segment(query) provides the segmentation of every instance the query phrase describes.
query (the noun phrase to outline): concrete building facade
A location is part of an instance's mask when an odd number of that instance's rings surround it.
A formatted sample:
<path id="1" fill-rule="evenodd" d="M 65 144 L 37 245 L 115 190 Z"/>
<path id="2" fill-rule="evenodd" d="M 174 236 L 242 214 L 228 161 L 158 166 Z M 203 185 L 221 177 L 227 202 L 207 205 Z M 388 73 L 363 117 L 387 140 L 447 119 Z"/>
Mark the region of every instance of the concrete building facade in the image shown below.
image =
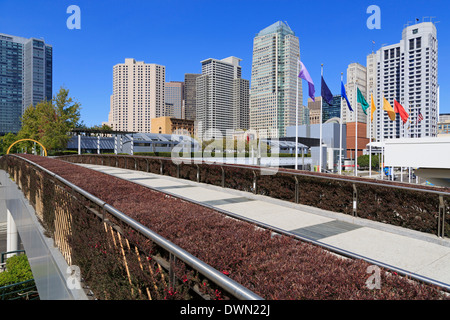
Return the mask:
<path id="1" fill-rule="evenodd" d="M 243 128 L 237 128 L 238 125 L 245 125 L 247 117 L 249 81 L 241 78 L 241 68 L 240 63 L 241 59 L 232 56 L 227 58 L 220 60 L 210 58 L 202 61 L 202 75 L 196 79 L 196 119 L 198 131 L 197 136 L 208 139 L 220 136 L 224 137 L 232 134 L 233 130 Z"/>
<path id="2" fill-rule="evenodd" d="M 250 99 L 250 129 L 258 131 L 265 131 L 269 137 L 276 138 L 286 136 L 286 127 L 296 124 L 297 91 L 298 92 L 299 110 L 299 124 L 305 123 L 301 117 L 306 113 L 301 110 L 303 109 L 302 82 L 298 77 L 298 68 L 300 56 L 299 39 L 285 22 L 279 21 L 257 33 L 254 39 Z"/>
<path id="3" fill-rule="evenodd" d="M 436 26 L 431 22 L 423 22 L 405 27 L 402 33 L 402 38 L 399 43 L 381 47 L 375 54 L 376 62 L 376 77 L 374 93 L 375 102 L 377 107 L 374 117 L 376 127 L 375 134 L 377 141 L 407 137 L 414 138 L 437 136 L 438 107 L 438 84 L 437 80 L 438 68 L 437 64 L 438 46 Z M 383 96 L 394 108 L 394 99 L 400 103 L 409 115 L 409 121 L 404 125 L 398 114 L 394 122 L 390 120 L 387 114 L 383 109 Z"/>
<path id="4" fill-rule="evenodd" d="M 119 131 L 146 132 L 151 132 L 151 119 L 156 118 L 161 116 L 165 109 L 165 67 L 157 64 L 147 64 L 142 61 L 127 58 L 124 63 L 117 64 L 113 68 L 113 93 L 111 96 L 111 107 L 108 124 L 115 130 Z"/>

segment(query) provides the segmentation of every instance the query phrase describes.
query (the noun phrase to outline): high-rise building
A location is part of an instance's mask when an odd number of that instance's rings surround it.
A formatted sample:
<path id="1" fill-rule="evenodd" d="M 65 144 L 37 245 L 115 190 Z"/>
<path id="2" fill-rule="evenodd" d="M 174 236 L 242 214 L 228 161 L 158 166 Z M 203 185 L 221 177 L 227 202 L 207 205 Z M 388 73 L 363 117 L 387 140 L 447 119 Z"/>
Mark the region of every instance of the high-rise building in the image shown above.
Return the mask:
<path id="1" fill-rule="evenodd" d="M 52 60 L 53 54 L 51 45 L 46 44 L 44 40 L 33 38 L 29 39 L 0 33 L 0 136 L 9 132 L 17 133 L 21 127 L 21 123 L 20 119 L 25 109 L 31 105 L 35 106 L 39 102 L 52 99 Z"/>
<path id="2" fill-rule="evenodd" d="M 248 96 L 249 84 L 248 80 L 241 79 L 241 68 L 240 63 L 241 59 L 234 57 L 230 57 L 220 60 L 210 58 L 202 61 L 202 75 L 196 79 L 196 118 L 198 129 L 197 136 L 208 139 L 220 136 L 224 137 L 232 135 L 233 130 L 238 129 L 244 129 L 237 127 L 245 124 L 249 116 L 245 114 L 248 107 Z"/>
<path id="3" fill-rule="evenodd" d="M 377 108 L 374 117 L 374 125 L 376 125 L 375 135 L 378 140 L 406 137 L 429 137 L 437 135 L 438 108 L 437 58 L 438 50 L 437 31 L 435 25 L 431 22 L 424 22 L 408 26 L 402 30 L 402 38 L 399 43 L 382 47 L 375 53 L 376 61 L 376 79 L 374 97 Z M 404 125 L 398 114 L 394 122 L 389 119 L 387 112 L 383 111 L 383 97 L 394 107 L 394 99 L 400 103 L 409 115 L 409 121 Z"/>
<path id="4" fill-rule="evenodd" d="M 196 120 L 196 79 L 202 74 L 197 74 L 187 73 L 185 74 L 184 89 L 184 102 L 185 118 L 189 120 Z"/>
<path id="5" fill-rule="evenodd" d="M 367 71 L 366 67 L 358 63 L 350 63 L 347 69 L 347 81 L 345 87 L 348 99 L 351 105 L 353 111 L 350 111 L 345 100 L 341 103 L 343 103 L 342 114 L 343 112 L 343 123 L 355 122 L 356 114 L 356 107 L 358 107 L 357 114 L 358 118 L 358 122 L 363 123 L 367 123 L 367 116 L 364 112 L 362 108 L 360 103 L 357 103 L 357 87 L 361 92 L 368 102 L 367 95 Z M 367 113 L 370 112 L 366 109 Z"/>
<path id="6" fill-rule="evenodd" d="M 165 87 L 165 102 L 173 105 L 173 117 L 180 119 L 185 119 L 185 113 L 183 99 L 184 101 L 184 82 L 174 81 L 166 82 Z"/>
<path id="7" fill-rule="evenodd" d="M 147 64 L 142 61 L 137 61 L 127 58 L 124 63 L 117 64 L 113 68 L 113 93 L 111 96 L 111 109 L 109 115 L 109 125 L 115 130 L 147 133 L 151 132 L 151 119 L 162 116 L 166 109 L 165 98 L 165 67 L 157 64 Z"/>
<path id="8" fill-rule="evenodd" d="M 299 124 L 305 123 L 305 119 L 299 118 L 304 115 L 302 101 L 302 81 L 298 77 L 298 63 L 300 56 L 299 39 L 286 23 L 279 21 L 257 33 L 254 39 L 250 99 L 250 128 L 259 131 L 266 131 L 269 137 L 282 137 L 286 135 L 286 127 L 296 125 L 296 117 L 297 93 L 298 91 L 299 119 Z"/>

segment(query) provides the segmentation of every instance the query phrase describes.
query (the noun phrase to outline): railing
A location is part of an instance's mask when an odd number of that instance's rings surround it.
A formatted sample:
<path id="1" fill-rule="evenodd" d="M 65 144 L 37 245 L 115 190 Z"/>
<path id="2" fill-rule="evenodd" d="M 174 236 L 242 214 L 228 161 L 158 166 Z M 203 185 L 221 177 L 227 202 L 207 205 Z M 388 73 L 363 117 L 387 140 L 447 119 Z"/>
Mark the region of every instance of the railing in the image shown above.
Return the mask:
<path id="1" fill-rule="evenodd" d="M 0 300 L 38 300 L 39 296 L 34 279 L 27 280 L 4 286 L 0 287 Z M 4 265 L 6 261 L 6 257 L 11 254 L 17 254 L 24 253 L 24 250 L 16 250 L 14 251 L 2 252 L 1 255 L 0 266 Z"/>
<path id="2" fill-rule="evenodd" d="M 0 287 L 0 300 L 38 300 L 39 296 L 34 279 L 24 281 L 5 286 Z"/>
<path id="3" fill-rule="evenodd" d="M 2 166 L 13 177 L 35 208 L 38 217 L 46 230 L 53 238 L 69 265 L 79 267 L 83 273 L 83 281 L 93 289 L 97 298 L 108 299 L 174 299 L 194 295 L 206 299 L 217 297 L 215 289 L 220 289 L 223 296 L 232 299 L 261 300 L 259 296 L 156 233 L 132 219 L 114 207 L 43 167 L 18 156 L 13 156 L 3 161 Z M 188 273 L 192 274 L 191 281 L 185 283 L 179 275 Z M 207 288 L 201 285 L 209 281 Z"/>
<path id="4" fill-rule="evenodd" d="M 113 155 L 73 155 L 59 157 L 59 159 L 76 163 L 87 163 L 132 169 L 175 177 L 250 192 L 319 208 L 403 227 L 418 231 L 436 235 L 441 238 L 450 236 L 450 192 L 448 188 L 442 188 L 427 186 L 420 186 L 390 181 L 379 181 L 363 178 L 341 176 L 278 168 L 264 168 L 253 166 L 198 162 L 176 164 L 170 158 L 139 156 Z"/>

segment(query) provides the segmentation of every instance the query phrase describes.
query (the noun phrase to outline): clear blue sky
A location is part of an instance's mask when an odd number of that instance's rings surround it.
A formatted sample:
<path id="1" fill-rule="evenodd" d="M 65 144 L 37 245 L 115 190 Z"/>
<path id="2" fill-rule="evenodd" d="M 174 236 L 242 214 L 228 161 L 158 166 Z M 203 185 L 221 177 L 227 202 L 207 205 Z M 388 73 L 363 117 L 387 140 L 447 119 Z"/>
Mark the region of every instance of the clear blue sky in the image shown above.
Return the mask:
<path id="1" fill-rule="evenodd" d="M 88 0 L 0 0 L 0 32 L 25 37 L 43 38 L 54 47 L 53 68 L 54 94 L 63 86 L 70 90 L 70 95 L 80 102 L 82 119 L 88 126 L 99 124 L 108 119 L 110 96 L 112 92 L 112 69 L 115 64 L 124 62 L 125 57 L 166 66 L 166 81 L 184 81 L 184 73 L 201 73 L 200 61 L 209 58 L 221 59 L 232 55 L 242 59 L 242 77 L 250 81 L 253 39 L 257 32 L 279 20 L 286 21 L 300 39 L 301 58 L 307 67 L 317 87 L 320 91 L 320 66 L 324 63 L 324 76 L 333 94 L 340 93 L 340 74 L 344 71 L 344 82 L 348 63 L 356 62 L 366 65 L 366 57 L 372 50 L 372 40 L 376 42 L 373 49 L 378 50 L 384 44 L 391 44 L 399 42 L 405 23 L 432 16 L 437 25 L 439 46 L 438 57 L 438 81 L 440 85 L 441 113 L 449 113 L 450 83 L 450 45 L 449 8 L 448 1 L 423 0 L 397 1 L 373 0 L 310 1 L 290 0 L 208 0 L 124 0 L 118 1 Z M 70 30 L 65 26 L 70 14 L 66 13 L 67 7 L 72 4 L 81 7 L 81 30 Z M 370 15 L 366 13 L 368 6 L 373 4 L 379 6 L 381 11 L 381 29 L 367 29 L 366 22 Z M 307 84 L 303 82 L 305 104 L 307 96 Z"/>

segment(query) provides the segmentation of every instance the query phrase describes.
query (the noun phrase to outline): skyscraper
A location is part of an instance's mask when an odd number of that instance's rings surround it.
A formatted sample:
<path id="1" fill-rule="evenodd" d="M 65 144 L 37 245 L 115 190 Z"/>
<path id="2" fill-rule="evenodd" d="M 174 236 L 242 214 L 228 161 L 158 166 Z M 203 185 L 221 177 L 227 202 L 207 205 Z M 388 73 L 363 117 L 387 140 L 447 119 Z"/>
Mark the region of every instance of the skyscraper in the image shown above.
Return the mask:
<path id="1" fill-rule="evenodd" d="M 162 116 L 166 107 L 164 98 L 165 82 L 165 67 L 157 64 L 147 64 L 142 61 L 135 61 L 135 59 L 125 59 L 125 63 L 118 64 L 113 67 L 113 93 L 111 96 L 111 106 L 108 123 L 114 130 L 140 132 L 148 133 L 151 132 L 151 119 Z"/>
<path id="2" fill-rule="evenodd" d="M 245 114 L 248 107 L 248 96 L 249 84 L 248 80 L 241 79 L 241 68 L 240 63 L 241 59 L 232 56 L 227 58 L 220 60 L 210 58 L 202 61 L 202 75 L 196 79 L 196 118 L 198 129 L 197 136 L 208 139 L 220 136 L 224 137 L 230 135 L 234 129 L 247 129 L 245 128 L 236 128 L 243 124 L 248 116 Z"/>
<path id="3" fill-rule="evenodd" d="M 266 131 L 269 137 L 285 137 L 287 126 L 292 126 L 296 124 L 297 87 L 298 82 L 299 124 L 304 123 L 304 119 L 299 119 L 305 114 L 302 110 L 302 81 L 298 81 L 298 63 L 300 56 L 299 39 L 286 23 L 279 21 L 257 33 L 254 39 L 250 99 L 250 128 L 259 131 Z"/>
<path id="4" fill-rule="evenodd" d="M 352 63 L 348 65 L 347 72 L 347 81 L 345 87 L 348 99 L 352 107 L 353 111 L 350 111 L 344 99 L 342 111 L 343 115 L 343 123 L 355 122 L 356 116 L 356 108 L 358 105 L 357 117 L 358 115 L 358 122 L 363 123 L 367 123 L 367 116 L 364 112 L 361 106 L 357 101 L 357 88 L 360 90 L 364 97 L 366 97 L 367 89 L 367 71 L 366 67 L 358 63 Z M 368 115 L 370 110 L 367 110 Z M 370 100 L 366 98 L 367 102 Z"/>
<path id="5" fill-rule="evenodd" d="M 197 74 L 187 73 L 185 74 L 184 89 L 184 101 L 185 119 L 192 120 L 196 120 L 196 79 L 202 74 Z"/>
<path id="6" fill-rule="evenodd" d="M 437 32 L 435 25 L 431 22 L 424 22 L 408 26 L 402 30 L 402 38 L 399 43 L 382 47 L 375 53 L 376 63 L 376 79 L 374 91 L 374 98 L 377 108 L 374 116 L 375 134 L 378 141 L 385 139 L 405 137 L 425 137 L 437 135 L 438 108 L 437 56 L 438 49 Z M 394 107 L 394 99 L 401 104 L 409 115 L 409 121 L 404 125 L 398 114 L 394 122 L 390 120 L 387 114 L 383 109 L 383 97 Z"/>
<path id="7" fill-rule="evenodd" d="M 173 117 L 180 119 L 185 119 L 185 113 L 183 101 L 184 99 L 184 82 L 175 81 L 165 82 L 165 102 L 173 105 Z"/>
<path id="8" fill-rule="evenodd" d="M 0 136 L 9 132 L 17 133 L 21 127 L 20 119 L 25 109 L 31 105 L 35 106 L 39 102 L 52 99 L 52 56 L 53 58 L 52 46 L 46 44 L 44 40 L 33 38 L 29 39 L 0 33 Z"/>

